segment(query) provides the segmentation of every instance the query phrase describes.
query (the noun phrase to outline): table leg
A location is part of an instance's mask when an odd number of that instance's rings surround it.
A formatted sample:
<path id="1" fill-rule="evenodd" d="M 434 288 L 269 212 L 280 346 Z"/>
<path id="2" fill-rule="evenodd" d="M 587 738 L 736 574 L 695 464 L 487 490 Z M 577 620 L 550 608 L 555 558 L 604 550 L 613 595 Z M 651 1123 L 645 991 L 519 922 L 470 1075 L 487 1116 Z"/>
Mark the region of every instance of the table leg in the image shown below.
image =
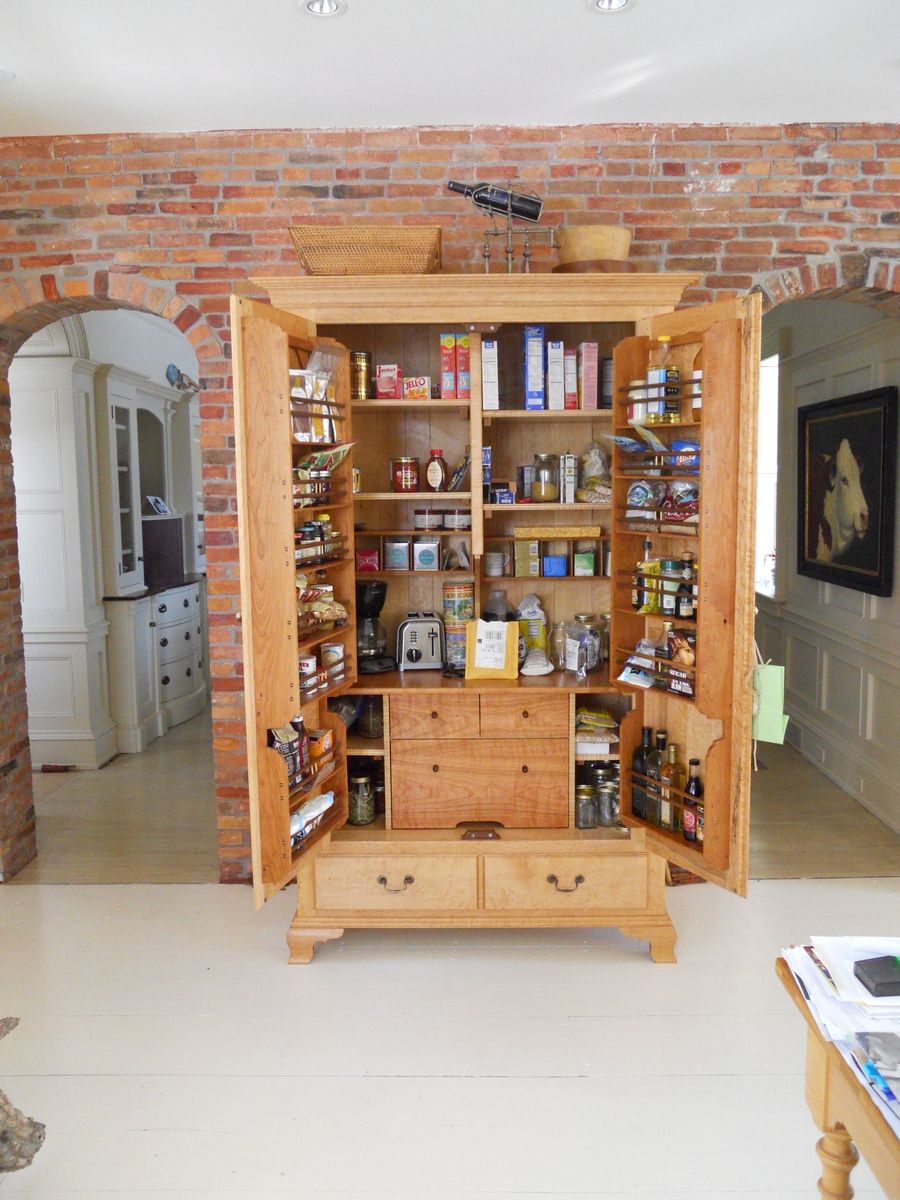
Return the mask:
<path id="1" fill-rule="evenodd" d="M 838 1123 L 831 1129 L 825 1131 L 816 1148 L 822 1164 L 822 1176 L 818 1182 L 819 1195 L 827 1200 L 852 1200 L 854 1192 L 850 1182 L 850 1173 L 858 1161 L 859 1154 L 849 1134 L 842 1124 Z"/>

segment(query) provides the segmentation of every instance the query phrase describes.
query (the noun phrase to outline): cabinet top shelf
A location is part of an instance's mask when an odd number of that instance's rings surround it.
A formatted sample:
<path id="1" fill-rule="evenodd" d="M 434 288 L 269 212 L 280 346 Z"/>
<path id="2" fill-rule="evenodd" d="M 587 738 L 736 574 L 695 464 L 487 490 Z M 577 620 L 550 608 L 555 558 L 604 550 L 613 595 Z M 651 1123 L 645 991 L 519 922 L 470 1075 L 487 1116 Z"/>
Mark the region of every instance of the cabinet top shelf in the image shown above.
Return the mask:
<path id="1" fill-rule="evenodd" d="M 485 423 L 489 424 L 495 420 L 511 421 L 534 421 L 591 422 L 612 420 L 612 409 L 578 410 L 550 410 L 500 409 L 498 410 L 482 410 L 482 417 Z"/>
<path id="2" fill-rule="evenodd" d="M 258 277 L 240 285 L 240 293 L 263 292 L 275 306 L 321 324 L 431 324 L 451 321 L 465 327 L 512 322 L 627 322 L 671 311 L 680 301 L 684 290 L 700 281 L 698 274 L 638 272 L 611 274 L 458 274 L 355 276 L 349 286 L 346 276 Z"/>
<path id="3" fill-rule="evenodd" d="M 368 399 L 368 400 L 352 400 L 352 409 L 353 413 L 364 412 L 395 412 L 456 411 L 467 413 L 470 407 L 470 401 L 463 399 L 430 399 L 426 400 L 400 399 Z"/>

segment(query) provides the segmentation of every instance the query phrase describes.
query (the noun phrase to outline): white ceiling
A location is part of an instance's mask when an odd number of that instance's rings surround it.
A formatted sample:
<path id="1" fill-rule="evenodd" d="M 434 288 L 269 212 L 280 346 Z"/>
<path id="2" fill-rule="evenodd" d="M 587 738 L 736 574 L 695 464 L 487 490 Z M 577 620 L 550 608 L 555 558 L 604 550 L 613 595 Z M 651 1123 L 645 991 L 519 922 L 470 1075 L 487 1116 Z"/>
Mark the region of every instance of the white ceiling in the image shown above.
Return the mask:
<path id="1" fill-rule="evenodd" d="M 635 0 L 623 14 L 603 15 L 587 0 L 347 0 L 347 11 L 337 18 L 311 18 L 295 0 L 4 0 L 0 8 L 0 67 L 16 72 L 14 82 L 0 84 L 0 135 L 247 128 L 383 127 L 409 125 L 502 124 L 522 125 L 639 122 L 897 121 L 900 117 L 900 0 Z"/>

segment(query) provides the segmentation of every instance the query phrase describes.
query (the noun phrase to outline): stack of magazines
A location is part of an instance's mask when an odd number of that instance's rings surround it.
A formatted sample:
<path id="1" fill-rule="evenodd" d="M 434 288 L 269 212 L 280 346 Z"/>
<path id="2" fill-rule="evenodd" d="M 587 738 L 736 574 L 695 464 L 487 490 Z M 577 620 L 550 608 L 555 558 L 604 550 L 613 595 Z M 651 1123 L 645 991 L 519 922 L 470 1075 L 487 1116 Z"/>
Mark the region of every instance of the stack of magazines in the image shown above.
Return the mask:
<path id="1" fill-rule="evenodd" d="M 854 965 L 861 960 L 900 956 L 900 938 L 813 937 L 807 945 L 786 949 L 782 952 L 824 1036 L 833 1043 L 856 1073 L 870 1087 L 873 1098 L 896 1134 L 900 1137 L 900 995 L 874 996 L 854 974 Z"/>

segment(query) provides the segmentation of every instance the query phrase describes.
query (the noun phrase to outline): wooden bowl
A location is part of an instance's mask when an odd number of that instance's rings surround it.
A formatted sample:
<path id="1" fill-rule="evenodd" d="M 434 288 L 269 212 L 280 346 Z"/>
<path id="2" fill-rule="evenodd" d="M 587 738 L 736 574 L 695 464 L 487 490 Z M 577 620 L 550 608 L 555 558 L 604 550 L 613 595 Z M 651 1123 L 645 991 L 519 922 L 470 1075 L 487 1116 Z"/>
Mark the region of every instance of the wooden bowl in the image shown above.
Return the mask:
<path id="1" fill-rule="evenodd" d="M 606 225 L 569 225 L 558 228 L 556 236 L 559 252 L 559 258 L 562 265 L 575 262 L 583 262 L 601 259 L 622 261 L 627 259 L 631 240 L 631 231 L 622 226 Z"/>

